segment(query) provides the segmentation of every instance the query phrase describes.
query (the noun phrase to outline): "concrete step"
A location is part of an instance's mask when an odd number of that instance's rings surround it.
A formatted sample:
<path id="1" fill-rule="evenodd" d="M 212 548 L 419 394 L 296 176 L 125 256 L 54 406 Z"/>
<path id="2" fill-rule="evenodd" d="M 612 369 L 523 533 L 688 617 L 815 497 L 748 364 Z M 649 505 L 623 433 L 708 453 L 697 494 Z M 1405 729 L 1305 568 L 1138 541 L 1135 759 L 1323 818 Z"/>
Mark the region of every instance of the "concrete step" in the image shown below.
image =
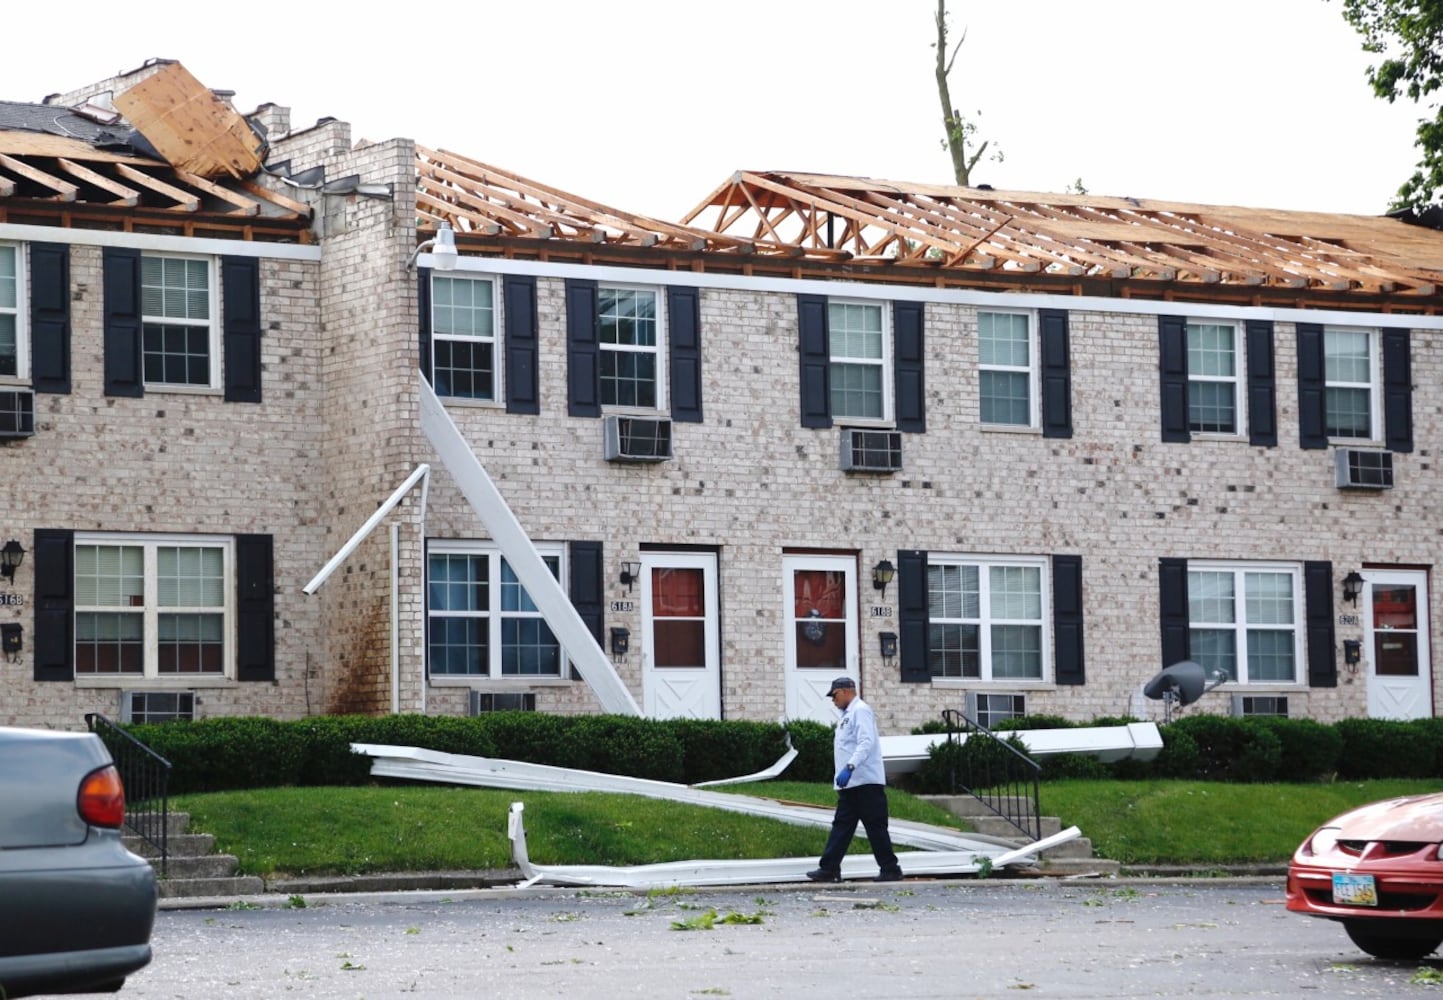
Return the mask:
<path id="1" fill-rule="evenodd" d="M 171 857 L 192 857 L 211 854 L 215 848 L 215 837 L 210 834 L 196 834 L 183 833 L 170 835 L 167 839 L 167 851 Z M 154 858 L 159 856 L 159 849 L 143 838 L 132 834 L 128 834 L 121 838 L 126 848 L 141 857 Z"/>
<path id="2" fill-rule="evenodd" d="M 198 856 L 170 856 L 165 864 L 165 877 L 169 879 L 187 879 L 228 877 L 233 876 L 238 866 L 238 860 L 232 855 L 213 854 Z M 159 873 L 159 858 L 151 860 Z"/>
<path id="3" fill-rule="evenodd" d="M 982 816 L 968 817 L 969 822 L 979 834 L 997 837 L 1027 839 L 1025 834 L 1009 821 L 999 816 L 988 815 Z M 1060 832 L 1063 828 L 1059 818 L 1043 816 L 1039 820 L 1042 838 Z"/>
<path id="4" fill-rule="evenodd" d="M 994 816 L 997 812 L 973 796 L 964 794 L 959 795 L 924 795 L 918 797 L 963 818 L 971 818 L 975 816 Z M 1031 798 L 1021 797 L 1003 797 L 997 801 L 997 809 L 1016 815 L 1030 815 L 1032 810 Z"/>
<path id="5" fill-rule="evenodd" d="M 169 811 L 166 815 L 166 829 L 170 837 L 186 834 L 189 829 L 190 817 L 188 813 L 183 812 Z M 159 822 L 148 809 L 132 809 L 128 808 L 126 814 L 127 826 L 144 829 L 154 822 Z"/>
<path id="6" fill-rule="evenodd" d="M 255 895 L 265 892 L 264 880 L 257 876 L 230 876 L 226 877 L 191 878 L 168 878 L 157 880 L 158 895 L 162 898 L 188 898 L 218 896 L 222 897 Z"/>

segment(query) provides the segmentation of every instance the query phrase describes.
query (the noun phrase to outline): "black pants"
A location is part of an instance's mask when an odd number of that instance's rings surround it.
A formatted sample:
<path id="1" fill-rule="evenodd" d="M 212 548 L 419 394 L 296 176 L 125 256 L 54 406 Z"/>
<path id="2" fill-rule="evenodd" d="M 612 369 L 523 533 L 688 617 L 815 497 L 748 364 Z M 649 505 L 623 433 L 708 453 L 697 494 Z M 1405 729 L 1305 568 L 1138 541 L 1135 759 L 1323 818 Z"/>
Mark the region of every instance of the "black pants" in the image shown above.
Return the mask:
<path id="1" fill-rule="evenodd" d="M 842 860 L 850 845 L 859 822 L 863 825 L 874 857 L 882 873 L 893 874 L 901 872 L 888 830 L 888 808 L 885 786 L 880 784 L 865 784 L 850 788 L 838 789 L 838 800 L 826 848 L 820 859 L 819 867 L 826 872 L 839 872 Z"/>

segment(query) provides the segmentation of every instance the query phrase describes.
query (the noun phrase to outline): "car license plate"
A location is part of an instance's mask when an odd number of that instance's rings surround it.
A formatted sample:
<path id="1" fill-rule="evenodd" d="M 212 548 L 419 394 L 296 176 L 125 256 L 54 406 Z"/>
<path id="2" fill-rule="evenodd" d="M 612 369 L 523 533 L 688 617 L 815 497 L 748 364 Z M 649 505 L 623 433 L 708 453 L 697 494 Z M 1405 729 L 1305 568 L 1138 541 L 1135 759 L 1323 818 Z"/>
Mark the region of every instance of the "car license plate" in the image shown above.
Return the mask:
<path id="1" fill-rule="evenodd" d="M 1362 906 L 1378 906 L 1378 901 L 1374 878 L 1370 875 L 1358 875 L 1335 873 L 1333 877 L 1333 899 L 1335 903 Z"/>

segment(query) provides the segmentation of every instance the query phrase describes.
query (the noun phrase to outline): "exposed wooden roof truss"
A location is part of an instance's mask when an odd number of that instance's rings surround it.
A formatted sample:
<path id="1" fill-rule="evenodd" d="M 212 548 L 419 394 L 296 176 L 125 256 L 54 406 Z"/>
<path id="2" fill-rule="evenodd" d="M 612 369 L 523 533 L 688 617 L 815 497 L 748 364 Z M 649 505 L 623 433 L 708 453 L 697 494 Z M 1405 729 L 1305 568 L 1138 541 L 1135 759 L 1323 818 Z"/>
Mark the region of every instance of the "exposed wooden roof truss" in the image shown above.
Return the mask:
<path id="1" fill-rule="evenodd" d="M 954 272 L 1028 273 L 1203 285 L 1291 288 L 1432 298 L 1443 283 L 1443 235 L 1390 218 L 1276 211 L 1081 195 L 1051 195 L 881 181 L 864 178 L 773 172 L 739 172 L 683 218 L 684 224 L 755 242 L 760 252 L 778 252 L 785 247 L 804 256 L 832 259 L 840 252 L 853 261 Z"/>
<path id="2" fill-rule="evenodd" d="M 742 256 L 758 252 L 755 240 L 688 227 L 614 209 L 452 152 L 417 146 L 417 209 L 420 226 L 427 230 L 447 220 L 459 236 L 512 237 L 589 244 L 599 247 L 654 247 L 687 252 L 709 251 Z"/>
<path id="3" fill-rule="evenodd" d="M 25 131 L 0 131 L 0 213 L 0 217 L 31 217 L 60 212 L 72 218 L 93 215 L 148 226 L 167 225 L 167 218 L 184 229 L 200 220 L 207 232 L 232 226 L 243 227 L 248 236 L 258 236 L 258 225 L 268 238 L 307 239 L 310 207 L 249 180 L 212 180 L 156 160 L 113 152 L 79 140 Z"/>

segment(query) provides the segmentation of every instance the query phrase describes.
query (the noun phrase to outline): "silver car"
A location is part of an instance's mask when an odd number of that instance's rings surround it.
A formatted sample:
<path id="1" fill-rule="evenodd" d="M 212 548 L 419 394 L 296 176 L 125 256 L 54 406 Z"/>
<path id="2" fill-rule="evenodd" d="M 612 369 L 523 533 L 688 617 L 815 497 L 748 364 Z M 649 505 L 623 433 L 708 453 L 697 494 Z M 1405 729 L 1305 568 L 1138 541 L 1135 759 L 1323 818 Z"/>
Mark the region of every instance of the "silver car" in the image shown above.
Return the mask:
<path id="1" fill-rule="evenodd" d="M 0 727 L 0 996 L 8 1000 L 38 994 L 118 991 L 127 976 L 151 961 L 150 937 L 156 909 L 155 875 L 150 864 L 123 847 L 120 830 L 125 806 L 121 779 L 103 742 L 94 734 Z"/>

